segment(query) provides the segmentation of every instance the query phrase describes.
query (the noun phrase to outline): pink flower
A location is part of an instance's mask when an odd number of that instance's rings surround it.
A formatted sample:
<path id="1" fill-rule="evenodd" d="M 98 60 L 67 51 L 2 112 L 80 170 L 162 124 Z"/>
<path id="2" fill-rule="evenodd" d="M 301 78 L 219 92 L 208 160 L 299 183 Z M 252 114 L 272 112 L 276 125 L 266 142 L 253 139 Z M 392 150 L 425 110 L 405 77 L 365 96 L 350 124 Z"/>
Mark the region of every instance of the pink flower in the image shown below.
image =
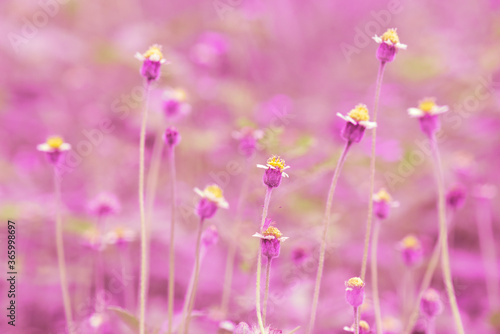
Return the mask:
<path id="1" fill-rule="evenodd" d="M 354 277 L 349 279 L 349 280 L 345 282 L 345 288 L 346 286 L 345 293 L 346 301 L 352 306 L 356 308 L 362 305 L 364 301 L 365 296 L 364 291 L 365 284 L 361 278 L 357 277 Z"/>
<path id="2" fill-rule="evenodd" d="M 399 247 L 403 258 L 403 262 L 409 267 L 413 266 L 421 261 L 423 256 L 423 252 L 421 243 L 417 237 L 413 235 L 408 235 L 400 242 Z"/>
<path id="3" fill-rule="evenodd" d="M 50 162 L 55 165 L 59 162 L 62 156 L 63 152 L 67 151 L 71 149 L 71 145 L 65 142 L 61 137 L 57 136 L 52 136 L 47 139 L 45 143 L 37 145 L 37 150 L 48 153 L 46 154 Z"/>
<path id="4" fill-rule="evenodd" d="M 389 215 L 391 208 L 398 207 L 399 203 L 392 200 L 392 198 L 388 192 L 384 189 L 381 189 L 379 192 L 373 195 L 374 207 L 374 212 L 376 216 L 380 219 L 386 219 Z"/>
<path id="5" fill-rule="evenodd" d="M 448 106 L 440 106 L 436 105 L 434 98 L 425 98 L 419 102 L 419 108 L 409 108 L 408 113 L 410 117 L 418 118 L 420 122 L 421 130 L 430 137 L 434 135 L 434 133 L 440 129 L 440 122 L 438 116 L 443 113 L 448 111 Z"/>
<path id="6" fill-rule="evenodd" d="M 166 61 L 163 57 L 161 50 L 161 46 L 155 44 L 149 48 L 144 54 L 136 53 L 135 57 L 139 60 L 143 61 L 143 65 L 141 69 L 141 74 L 148 82 L 153 81 L 158 79 L 160 74 L 160 68 L 162 64 L 166 63 Z"/>
<path id="7" fill-rule="evenodd" d="M 239 151 L 243 153 L 247 158 L 251 157 L 254 153 L 257 148 L 258 139 L 259 141 L 264 135 L 263 131 L 258 129 L 256 130 L 249 127 L 245 127 L 238 131 L 234 131 L 232 137 L 240 141 L 239 146 Z"/>
<path id="8" fill-rule="evenodd" d="M 96 216 L 105 216 L 109 215 L 114 214 L 120 211 L 121 207 L 119 202 L 117 198 L 113 194 L 105 193 L 101 193 L 93 200 L 89 204 L 89 211 Z"/>
<path id="9" fill-rule="evenodd" d="M 178 88 L 166 88 L 163 94 L 162 101 L 163 99 L 163 110 L 167 118 L 177 119 L 186 115 L 190 113 L 191 109 L 191 105 L 187 101 L 186 91 Z"/>
<path id="10" fill-rule="evenodd" d="M 425 314 L 430 318 L 436 317 L 438 315 L 443 312 L 443 304 L 440 297 L 439 293 L 435 289 L 429 288 L 424 293 L 421 300 L 421 311 Z"/>
<path id="11" fill-rule="evenodd" d="M 372 333 L 372 332 L 369 325 L 366 321 L 362 320 L 359 323 L 359 333 L 362 334 L 367 334 Z M 355 327 L 354 323 L 351 327 L 347 327 L 347 326 L 343 328 L 344 330 L 345 331 L 355 333 L 355 330 L 354 325 Z"/>
<path id="12" fill-rule="evenodd" d="M 252 237 L 257 237 L 261 239 L 262 255 L 271 258 L 278 257 L 280 253 L 281 242 L 283 242 L 289 238 L 287 237 L 283 237 L 281 232 L 277 228 L 273 226 L 269 226 L 264 232 L 260 233 L 255 233 Z"/>
<path id="13" fill-rule="evenodd" d="M 376 54 L 378 60 L 383 63 L 387 62 L 391 62 L 394 60 L 395 56 L 399 49 L 407 49 L 407 45 L 400 43 L 398 35 L 396 29 L 389 29 L 380 37 L 376 35 L 372 38 L 380 45 Z"/>
<path id="14" fill-rule="evenodd" d="M 291 167 L 290 166 L 286 166 L 285 161 L 278 156 L 273 156 L 268 159 L 266 165 L 257 164 L 257 167 L 260 168 L 267 169 L 263 177 L 263 181 L 268 187 L 273 188 L 277 187 L 280 185 L 282 177 L 288 177 L 288 174 L 283 171 Z"/>
<path id="15" fill-rule="evenodd" d="M 198 195 L 202 197 L 195 211 L 202 220 L 210 218 L 214 216 L 218 208 L 223 208 L 227 209 L 229 206 L 225 199 L 224 199 L 222 190 L 216 185 L 207 186 L 202 192 L 199 188 L 195 188 L 194 190 Z"/>
<path id="16" fill-rule="evenodd" d="M 339 113 L 336 114 L 341 118 L 346 121 L 346 123 L 342 131 L 341 135 L 346 141 L 356 143 L 360 142 L 363 137 L 365 130 L 375 128 L 377 124 L 369 121 L 369 114 L 366 105 L 362 104 L 358 104 L 345 116 Z"/>

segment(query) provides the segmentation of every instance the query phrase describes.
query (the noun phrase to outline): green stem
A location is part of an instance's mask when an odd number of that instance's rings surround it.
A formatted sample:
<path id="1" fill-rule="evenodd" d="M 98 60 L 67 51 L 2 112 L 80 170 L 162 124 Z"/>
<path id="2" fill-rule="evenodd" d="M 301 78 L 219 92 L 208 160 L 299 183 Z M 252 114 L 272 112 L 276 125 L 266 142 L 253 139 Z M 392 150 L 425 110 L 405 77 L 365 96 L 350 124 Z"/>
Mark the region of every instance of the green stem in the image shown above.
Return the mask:
<path id="1" fill-rule="evenodd" d="M 352 142 L 347 142 L 337 163 L 337 166 L 334 172 L 326 203 L 323 221 L 322 223 L 323 229 L 322 239 L 321 243 L 318 266 L 311 310 L 309 325 L 307 333 L 311 334 L 314 328 L 319 297 L 321 283 L 324 266 L 326 248 L 326 244 L 328 229 L 331 217 L 331 210 L 334 194 L 340 173 L 347 156 L 348 151 L 351 146 Z"/>
<path id="2" fill-rule="evenodd" d="M 457 332 L 460 334 L 465 334 L 464 330 L 453 287 L 450 262 L 448 244 L 446 216 L 446 202 L 444 186 L 443 172 L 441 160 L 437 144 L 436 137 L 431 137 L 432 146 L 432 150 L 438 187 L 438 200 L 439 222 L 439 235 L 441 247 L 441 264 L 444 281 Z"/>
<path id="3" fill-rule="evenodd" d="M 139 330 L 140 334 L 145 334 L 145 319 L 146 297 L 147 264 L 147 231 L 144 202 L 144 170 L 145 140 L 147 119 L 149 99 L 150 84 L 147 81 L 146 86 L 146 95 L 145 106 L 142 115 L 142 120 L 140 136 L 139 153 L 139 185 L 138 189 L 140 214 L 141 238 L 141 261 L 140 290 Z"/>
<path id="4" fill-rule="evenodd" d="M 369 194 L 368 211 L 365 236 L 363 257 L 362 262 L 360 279 L 365 280 L 366 269 L 371 232 L 371 228 L 373 219 L 373 199 L 375 180 L 376 145 L 376 139 L 377 127 L 372 129 L 371 155 L 370 162 L 370 183 Z M 377 122 L 377 114 L 378 110 L 381 87 L 384 71 L 386 63 L 381 61 L 378 72 L 376 84 L 375 98 L 374 103 L 373 113 L 371 121 Z"/>
<path id="5" fill-rule="evenodd" d="M 263 317 L 262 315 L 263 321 L 264 326 L 266 322 L 266 318 L 268 299 L 269 294 L 270 278 L 271 264 L 272 258 L 268 256 L 266 266 L 266 276 L 265 291 L 263 305 Z"/>
<path id="6" fill-rule="evenodd" d="M 175 261 L 175 218 L 176 214 L 175 212 L 177 195 L 176 194 L 176 178 L 175 155 L 175 151 L 174 147 L 170 147 L 170 161 L 171 183 L 171 220 L 170 235 L 169 258 L 169 273 L 168 296 L 168 334 L 172 333 L 173 312 L 174 304 L 174 299 Z"/>
<path id="7" fill-rule="evenodd" d="M 372 238 L 371 257 L 371 274 L 372 278 L 373 300 L 373 304 L 375 317 L 376 327 L 376 334 L 382 334 L 382 320 L 380 304 L 378 286 L 377 258 L 377 249 L 381 222 L 376 220 L 375 224 Z"/>
<path id="8" fill-rule="evenodd" d="M 63 234 L 61 211 L 61 193 L 60 176 L 59 176 L 56 168 L 54 168 L 54 179 L 56 203 L 56 245 L 58 261 L 59 273 L 60 278 L 64 309 L 68 331 L 71 334 L 73 333 L 73 325 L 71 303 L 68 284 L 67 280 Z"/>

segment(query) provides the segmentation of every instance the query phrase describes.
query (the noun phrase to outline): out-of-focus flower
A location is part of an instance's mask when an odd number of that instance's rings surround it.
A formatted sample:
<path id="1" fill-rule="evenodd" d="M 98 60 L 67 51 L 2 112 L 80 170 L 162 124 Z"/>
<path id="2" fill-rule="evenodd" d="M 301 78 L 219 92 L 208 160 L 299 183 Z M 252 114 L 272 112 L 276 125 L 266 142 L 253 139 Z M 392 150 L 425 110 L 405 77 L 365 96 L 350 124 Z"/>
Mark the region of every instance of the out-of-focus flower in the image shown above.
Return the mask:
<path id="1" fill-rule="evenodd" d="M 361 278 L 357 277 L 354 277 L 349 279 L 349 280 L 345 282 L 345 294 L 346 300 L 350 305 L 354 307 L 358 307 L 362 305 L 364 300 L 365 295 L 364 290 L 365 284 Z"/>
<path id="2" fill-rule="evenodd" d="M 219 329 L 223 331 L 226 331 L 230 333 L 234 333 L 236 327 L 235 325 L 232 321 L 226 320 L 225 321 L 221 321 L 219 324 Z"/>
<path id="3" fill-rule="evenodd" d="M 395 317 L 389 316 L 383 318 L 382 323 L 383 333 L 386 334 L 398 334 L 402 332 L 402 324 L 400 320 Z"/>
<path id="4" fill-rule="evenodd" d="M 199 39 L 197 43 L 192 47 L 191 52 L 191 57 L 194 62 L 202 66 L 207 66 L 211 67 L 220 65 L 221 59 L 227 52 L 228 47 L 226 38 L 222 35 L 218 33 L 209 31 L 202 34 Z"/>
<path id="5" fill-rule="evenodd" d="M 449 190 L 446 196 L 446 199 L 447 203 L 452 209 L 457 210 L 461 208 L 462 208 L 465 203 L 466 197 L 466 190 L 463 186 L 459 185 L 457 185 Z"/>
<path id="6" fill-rule="evenodd" d="M 439 293 L 435 289 L 429 288 L 424 293 L 421 300 L 421 310 L 424 314 L 430 318 L 432 318 L 442 313 L 443 309 L 443 304 L 440 297 Z"/>
<path id="7" fill-rule="evenodd" d="M 285 160 L 282 159 L 278 156 L 274 155 L 268 159 L 266 165 L 257 164 L 257 167 L 260 168 L 266 169 L 263 179 L 264 184 L 271 188 L 274 188 L 279 186 L 281 182 L 282 177 L 288 177 L 288 174 L 283 171 L 291 167 L 285 164 Z"/>
<path id="8" fill-rule="evenodd" d="M 359 333 L 362 334 L 368 334 L 372 332 L 369 325 L 366 321 L 362 320 L 359 323 Z M 347 326 L 343 328 L 344 330 L 345 331 L 354 333 L 355 331 L 355 327 L 354 323 L 351 327 L 347 327 Z"/>
<path id="9" fill-rule="evenodd" d="M 437 131 L 440 129 L 439 115 L 449 110 L 448 106 L 440 106 L 436 105 L 434 98 L 425 98 L 419 102 L 419 108 L 409 108 L 408 113 L 410 117 L 418 118 L 420 123 L 421 130 L 430 137 Z"/>
<path id="10" fill-rule="evenodd" d="M 161 65 L 162 64 L 166 63 L 161 50 L 161 45 L 155 44 L 149 48 L 144 54 L 136 53 L 135 57 L 144 63 L 141 69 L 141 74 L 148 82 L 156 80 L 159 78 Z"/>
<path id="11" fill-rule="evenodd" d="M 190 113 L 191 109 L 191 105 L 187 101 L 187 96 L 185 91 L 181 89 L 177 88 L 166 88 L 163 93 L 162 100 L 162 104 L 163 110 L 167 118 L 172 119 L 177 119 L 185 116 Z"/>
<path id="12" fill-rule="evenodd" d="M 380 219 L 386 219 L 389 215 L 391 207 L 392 208 L 399 206 L 398 202 L 393 201 L 391 196 L 386 190 L 382 188 L 378 193 L 374 194 L 373 198 L 374 204 L 374 212 L 376 216 Z"/>
<path id="13" fill-rule="evenodd" d="M 239 151 L 241 152 L 248 158 L 252 156 L 257 148 L 258 139 L 259 141 L 263 137 L 264 133 L 262 130 L 257 129 L 253 129 L 249 127 L 245 127 L 238 131 L 233 131 L 233 137 L 239 141 Z"/>
<path id="14" fill-rule="evenodd" d="M 212 225 L 202 233 L 201 239 L 202 247 L 205 249 L 207 249 L 214 245 L 218 242 L 218 239 L 219 235 L 216 226 Z"/>
<path id="15" fill-rule="evenodd" d="M 297 247 L 292 250 L 291 255 L 293 263 L 298 266 L 302 265 L 306 260 L 310 258 L 310 252 L 304 248 L 302 247 Z"/>
<path id="16" fill-rule="evenodd" d="M 131 229 L 123 227 L 117 227 L 105 234 L 104 238 L 104 242 L 107 244 L 115 245 L 122 246 L 120 245 L 125 245 L 135 240 L 136 236 L 136 232 Z"/>
<path id="17" fill-rule="evenodd" d="M 260 331 L 259 327 L 255 326 L 250 327 L 247 323 L 243 322 L 240 322 L 236 327 L 234 331 L 234 334 L 261 334 L 261 329 Z M 282 334 L 282 330 L 276 329 L 269 327 L 264 328 L 265 334 Z"/>
<path id="18" fill-rule="evenodd" d="M 479 199 L 489 200 L 493 199 L 496 195 L 497 193 L 497 189 L 495 185 L 489 184 L 482 184 L 482 185 L 475 186 L 473 191 L 474 197 L 475 197 Z"/>
<path id="19" fill-rule="evenodd" d="M 105 250 L 104 249 L 106 245 L 106 244 L 103 237 L 97 228 L 93 228 L 84 232 L 83 236 L 83 240 L 82 244 L 86 247 L 92 250 L 99 251 Z"/>
<path id="20" fill-rule="evenodd" d="M 103 314 L 99 313 L 95 313 L 91 315 L 88 320 L 91 328 L 96 329 L 100 328 L 103 324 L 104 322 L 104 318 Z"/>
<path id="21" fill-rule="evenodd" d="M 395 56 L 399 49 L 407 49 L 407 45 L 400 43 L 398 35 L 396 29 L 389 29 L 380 37 L 376 35 L 372 38 L 380 45 L 377 51 L 376 56 L 379 61 L 383 63 L 390 62 L 394 60 Z"/>
<path id="22" fill-rule="evenodd" d="M 283 237 L 281 232 L 275 226 L 270 226 L 261 233 L 255 233 L 252 237 L 257 237 L 261 239 L 262 255 L 271 258 L 278 257 L 280 253 L 281 242 L 285 241 L 289 237 Z"/>
<path id="23" fill-rule="evenodd" d="M 175 127 L 172 126 L 167 128 L 163 136 L 163 138 L 165 142 L 170 149 L 179 144 L 181 137 L 179 133 Z"/>
<path id="24" fill-rule="evenodd" d="M 88 207 L 91 214 L 99 217 L 103 217 L 109 215 L 115 214 L 120 211 L 121 207 L 118 199 L 115 195 L 108 193 L 100 193 L 97 197 L 90 202 Z"/>
<path id="25" fill-rule="evenodd" d="M 358 104 L 345 116 L 340 113 L 336 113 L 339 117 L 346 121 L 346 123 L 343 129 L 341 134 L 344 139 L 349 142 L 358 143 L 363 137 L 364 133 L 366 129 L 371 129 L 376 127 L 376 122 L 369 122 L 369 114 L 366 105 L 362 104 Z"/>
<path id="26" fill-rule="evenodd" d="M 48 153 L 46 154 L 50 162 L 55 165 L 59 162 L 63 152 L 67 151 L 71 149 L 71 145 L 65 142 L 61 137 L 57 136 L 52 136 L 47 139 L 45 143 L 37 145 L 37 150 Z"/>
<path id="27" fill-rule="evenodd" d="M 202 197 L 195 211 L 202 220 L 210 218 L 214 216 L 218 208 L 223 208 L 227 209 L 229 206 L 223 196 L 221 188 L 216 185 L 209 185 L 202 191 L 198 188 L 193 189 L 198 195 Z"/>
<path id="28" fill-rule="evenodd" d="M 399 248 L 402 254 L 403 262 L 409 267 L 413 266 L 421 261 L 423 256 L 423 252 L 421 243 L 417 237 L 413 235 L 408 235 L 399 243 Z"/>

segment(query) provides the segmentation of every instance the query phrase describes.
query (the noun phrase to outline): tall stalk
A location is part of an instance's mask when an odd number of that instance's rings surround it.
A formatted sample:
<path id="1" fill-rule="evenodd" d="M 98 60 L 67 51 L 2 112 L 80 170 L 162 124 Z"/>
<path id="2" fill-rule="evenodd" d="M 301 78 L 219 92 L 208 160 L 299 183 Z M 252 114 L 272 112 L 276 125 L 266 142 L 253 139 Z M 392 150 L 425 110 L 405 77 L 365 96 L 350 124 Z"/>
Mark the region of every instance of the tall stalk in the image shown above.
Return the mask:
<path id="1" fill-rule="evenodd" d="M 371 232 L 373 217 L 373 197 L 375 185 L 375 173 L 376 151 L 376 140 L 377 126 L 372 131 L 371 155 L 370 162 L 370 183 L 369 194 L 368 211 L 365 236 L 363 257 L 362 262 L 360 278 L 365 281 L 366 269 Z M 386 63 L 381 61 L 379 68 L 376 83 L 376 87 L 374 103 L 373 114 L 371 118 L 373 122 L 377 122 L 377 117 L 380 95 L 384 71 Z"/>
<path id="2" fill-rule="evenodd" d="M 168 334 L 172 333 L 173 312 L 174 304 L 174 296 L 175 266 L 175 229 L 176 207 L 177 196 L 176 187 L 176 178 L 175 155 L 175 148 L 176 147 L 172 146 L 169 151 L 170 155 L 169 164 L 170 164 L 171 184 L 171 219 L 170 236 L 169 259 L 169 274 L 168 297 Z"/>
<path id="3" fill-rule="evenodd" d="M 377 248 L 381 225 L 381 221 L 376 221 L 375 224 L 372 238 L 371 257 L 371 268 L 373 301 L 373 305 L 375 317 L 376 327 L 376 334 L 382 334 L 382 319 L 381 312 L 379 295 L 378 286 L 378 281 L 377 258 Z"/>
<path id="4" fill-rule="evenodd" d="M 326 242 L 329 224 L 331 217 L 331 210 L 334 194 L 340 173 L 347 156 L 347 154 L 352 143 L 348 141 L 345 146 L 337 163 L 337 165 L 333 175 L 331 185 L 328 193 L 322 226 L 323 226 L 323 231 L 317 272 L 310 318 L 307 334 L 311 334 L 314 328 L 319 297 L 320 288 L 323 272 L 326 248 Z"/>

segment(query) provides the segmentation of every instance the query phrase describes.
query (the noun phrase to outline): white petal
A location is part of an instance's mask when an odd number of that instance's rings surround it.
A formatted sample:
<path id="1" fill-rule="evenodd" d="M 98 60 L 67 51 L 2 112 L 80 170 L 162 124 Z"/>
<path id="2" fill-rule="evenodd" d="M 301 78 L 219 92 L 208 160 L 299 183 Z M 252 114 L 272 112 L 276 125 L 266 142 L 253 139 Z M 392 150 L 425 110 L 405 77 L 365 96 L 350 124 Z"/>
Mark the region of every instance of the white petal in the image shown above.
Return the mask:
<path id="1" fill-rule="evenodd" d="M 142 61 L 146 60 L 145 59 L 145 58 L 141 53 L 137 52 L 134 57 L 139 60 Z"/>
<path id="2" fill-rule="evenodd" d="M 377 127 L 377 126 L 376 122 L 364 121 L 360 121 L 359 124 L 363 126 L 367 129 L 372 129 L 376 127 Z"/>
<path id="3" fill-rule="evenodd" d="M 281 169 L 283 170 L 287 170 L 285 169 L 291 168 L 291 166 L 287 166 L 283 168 Z"/>
<path id="4" fill-rule="evenodd" d="M 229 206 L 228 202 L 223 199 L 219 199 L 217 202 L 218 206 L 225 209 L 229 208 Z"/>
<path id="5" fill-rule="evenodd" d="M 407 110 L 410 117 L 420 117 L 424 116 L 424 112 L 421 110 L 417 108 L 410 108 Z"/>
<path id="6" fill-rule="evenodd" d="M 279 238 L 279 241 L 282 242 L 286 241 L 289 237 L 283 237 Z"/>
<path id="7" fill-rule="evenodd" d="M 45 143 L 37 145 L 37 150 L 45 152 L 49 152 L 53 150 L 51 148 L 48 144 Z"/>
<path id="8" fill-rule="evenodd" d="M 252 237 L 264 238 L 264 236 L 263 235 L 259 233 L 254 233 L 256 234 L 252 235 Z"/>
<path id="9" fill-rule="evenodd" d="M 205 193 L 198 188 L 194 188 L 194 192 L 200 196 L 201 197 L 205 197 Z"/>
<path id="10" fill-rule="evenodd" d="M 401 49 L 407 50 L 405 49 L 407 49 L 407 45 L 399 43 L 397 43 L 396 46 L 396 48 Z"/>
<path id="11" fill-rule="evenodd" d="M 431 114 L 437 115 L 435 114 L 441 114 L 447 112 L 449 110 L 448 106 L 436 106 L 431 110 Z"/>
<path id="12" fill-rule="evenodd" d="M 257 168 L 267 169 L 270 167 L 266 166 L 260 164 L 255 165 L 257 166 Z"/>
<path id="13" fill-rule="evenodd" d="M 382 40 L 381 37 L 380 37 L 376 35 L 372 37 L 374 41 L 380 44 L 381 42 L 382 44 Z"/>
<path id="14" fill-rule="evenodd" d="M 59 148 L 60 151 L 66 151 L 71 149 L 71 145 L 67 143 L 63 143 Z"/>
<path id="15" fill-rule="evenodd" d="M 392 41 L 388 40 L 387 40 L 383 42 L 387 43 L 386 44 L 391 46 L 395 45 Z"/>
<path id="16" fill-rule="evenodd" d="M 345 116 L 340 113 L 337 113 L 337 116 L 341 118 L 345 121 L 349 121 L 349 119 Z"/>
<path id="17" fill-rule="evenodd" d="M 282 171 L 282 176 L 287 177 L 288 179 L 289 175 L 287 173 L 283 172 Z"/>
<path id="18" fill-rule="evenodd" d="M 357 125 L 358 123 L 358 122 L 349 116 L 346 116 L 347 121 L 351 122 L 352 124 Z"/>

